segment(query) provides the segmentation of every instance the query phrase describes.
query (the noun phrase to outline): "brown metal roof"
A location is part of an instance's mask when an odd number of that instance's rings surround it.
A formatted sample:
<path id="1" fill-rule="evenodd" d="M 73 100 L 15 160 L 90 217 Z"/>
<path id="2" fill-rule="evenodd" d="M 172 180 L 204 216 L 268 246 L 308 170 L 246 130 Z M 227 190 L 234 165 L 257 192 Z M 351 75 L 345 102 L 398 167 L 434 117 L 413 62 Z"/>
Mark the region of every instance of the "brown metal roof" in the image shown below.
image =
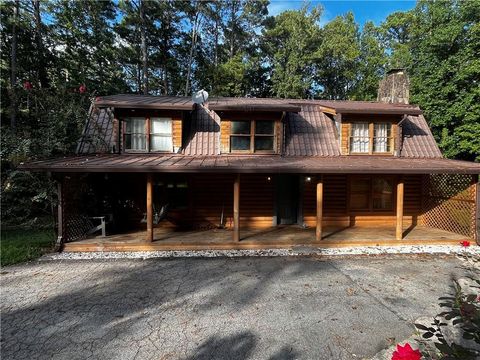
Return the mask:
<path id="1" fill-rule="evenodd" d="M 114 114 L 111 108 L 98 108 L 91 106 L 82 136 L 79 141 L 77 147 L 77 153 L 82 154 L 93 153 L 110 152 L 115 143 L 113 125 Z"/>
<path id="2" fill-rule="evenodd" d="M 319 106 L 304 104 L 300 113 L 288 113 L 286 118 L 285 137 L 285 145 L 284 150 L 286 156 L 340 156 L 340 151 L 336 134 L 336 129 L 333 120 L 326 116 L 321 110 Z"/>
<path id="3" fill-rule="evenodd" d="M 377 156 L 297 157 L 286 157 L 271 155 L 245 155 L 189 156 L 177 154 L 164 154 L 160 155 L 148 154 L 104 154 L 106 155 L 80 156 L 34 162 L 20 166 L 21 169 L 35 171 L 68 172 L 173 172 L 248 173 L 297 173 L 312 174 L 319 173 L 406 174 L 452 173 L 461 174 L 480 174 L 480 164 L 471 162 L 446 159 L 419 159 Z"/>
<path id="4" fill-rule="evenodd" d="M 334 100 L 317 100 L 316 103 L 321 106 L 334 109 L 338 113 L 342 113 L 361 114 L 365 113 L 382 114 L 400 114 L 417 115 L 422 114 L 422 110 L 414 105 L 386 103 L 370 101 L 356 101 Z"/>
<path id="5" fill-rule="evenodd" d="M 152 109 L 183 110 L 193 110 L 193 103 L 190 97 L 174 96 L 156 96 L 150 95 L 128 94 L 119 94 L 117 95 L 113 95 L 98 97 L 95 100 L 95 105 L 98 107 L 131 108 Z"/>
<path id="6" fill-rule="evenodd" d="M 442 154 L 423 115 L 418 116 L 409 116 L 401 123 L 403 139 L 401 147 L 400 156 L 411 158 L 442 158 Z"/>
<path id="7" fill-rule="evenodd" d="M 420 109 L 413 105 L 397 104 L 390 104 L 378 102 L 331 100 L 311 100 L 291 99 L 269 98 L 255 98 L 213 97 L 208 100 L 208 107 L 213 110 L 220 111 L 278 111 L 299 112 L 301 104 L 307 104 L 323 106 L 334 110 L 339 113 L 366 113 L 389 114 L 399 114 L 418 115 L 422 113 Z M 190 97 L 176 96 L 161 96 L 130 94 L 119 94 L 99 97 L 95 101 L 95 105 L 99 107 L 131 108 L 192 110 L 194 105 Z"/>
<path id="8" fill-rule="evenodd" d="M 184 151 L 186 155 L 215 155 L 220 153 L 220 117 L 213 111 L 207 109 L 200 104 L 191 115 L 190 121 L 185 125 L 186 133 L 184 137 L 185 150 Z"/>
<path id="9" fill-rule="evenodd" d="M 216 98 L 212 98 L 208 100 L 208 108 L 217 111 L 267 111 L 274 112 L 272 111 L 284 112 L 282 111 L 291 112 L 298 112 L 302 109 L 299 105 L 291 104 L 288 100 L 272 98 L 247 98 L 220 97 Z"/>

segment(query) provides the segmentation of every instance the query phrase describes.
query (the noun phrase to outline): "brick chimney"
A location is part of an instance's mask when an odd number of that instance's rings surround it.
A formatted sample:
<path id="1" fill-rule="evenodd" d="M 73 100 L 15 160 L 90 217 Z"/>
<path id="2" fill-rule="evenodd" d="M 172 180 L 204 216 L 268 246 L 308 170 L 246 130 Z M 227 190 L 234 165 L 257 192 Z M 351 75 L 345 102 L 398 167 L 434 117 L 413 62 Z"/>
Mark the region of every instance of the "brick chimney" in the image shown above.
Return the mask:
<path id="1" fill-rule="evenodd" d="M 409 104 L 409 80 L 407 75 L 405 69 L 392 69 L 387 72 L 387 76 L 380 81 L 378 90 L 377 101 L 385 103 L 396 103 Z"/>

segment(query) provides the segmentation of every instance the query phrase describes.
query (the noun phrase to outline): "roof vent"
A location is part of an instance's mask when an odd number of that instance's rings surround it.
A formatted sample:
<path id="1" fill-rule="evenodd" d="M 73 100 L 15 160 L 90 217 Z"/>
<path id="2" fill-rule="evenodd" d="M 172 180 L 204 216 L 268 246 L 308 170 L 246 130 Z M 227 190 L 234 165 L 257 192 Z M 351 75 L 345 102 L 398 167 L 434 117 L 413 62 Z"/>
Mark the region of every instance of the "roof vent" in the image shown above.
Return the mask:
<path id="1" fill-rule="evenodd" d="M 399 68 L 388 70 L 386 77 L 380 81 L 378 90 L 377 101 L 385 103 L 394 103 L 409 104 L 409 80 L 405 69 Z"/>

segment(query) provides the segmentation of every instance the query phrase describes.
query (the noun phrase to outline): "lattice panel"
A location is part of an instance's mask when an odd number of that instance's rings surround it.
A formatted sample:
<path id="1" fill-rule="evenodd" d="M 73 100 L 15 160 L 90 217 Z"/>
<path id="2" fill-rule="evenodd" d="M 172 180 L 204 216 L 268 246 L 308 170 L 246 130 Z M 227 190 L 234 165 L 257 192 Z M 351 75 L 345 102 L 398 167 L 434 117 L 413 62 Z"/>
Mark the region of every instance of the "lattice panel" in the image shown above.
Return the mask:
<path id="1" fill-rule="evenodd" d="M 434 174 L 425 177 L 423 187 L 423 221 L 424 225 L 445 230 L 451 232 L 461 234 L 474 239 L 475 227 L 475 188 L 471 175 L 451 174 Z"/>
<path id="2" fill-rule="evenodd" d="M 73 175 L 66 176 L 63 180 L 64 212 L 64 242 L 71 242 L 85 238 L 89 231 L 93 226 L 91 220 L 86 216 L 86 212 L 84 208 L 85 202 L 85 196 L 90 193 L 91 189 L 88 185 L 87 175 Z"/>

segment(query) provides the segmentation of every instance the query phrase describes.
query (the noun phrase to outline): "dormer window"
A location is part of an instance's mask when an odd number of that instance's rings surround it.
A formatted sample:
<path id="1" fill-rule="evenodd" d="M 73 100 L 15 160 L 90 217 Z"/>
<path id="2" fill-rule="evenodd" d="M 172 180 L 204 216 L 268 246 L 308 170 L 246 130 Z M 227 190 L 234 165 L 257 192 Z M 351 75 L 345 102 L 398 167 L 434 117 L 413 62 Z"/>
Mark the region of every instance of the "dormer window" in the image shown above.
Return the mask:
<path id="1" fill-rule="evenodd" d="M 133 117 L 125 119 L 125 133 L 124 131 L 125 139 L 125 149 L 128 150 L 142 151 L 146 151 L 146 143 L 145 118 L 141 117 Z"/>
<path id="2" fill-rule="evenodd" d="M 124 145 L 126 151 L 159 152 L 173 152 L 172 127 L 172 118 L 154 117 L 150 118 L 138 117 L 130 117 L 125 119 L 124 132 Z"/>
<path id="3" fill-rule="evenodd" d="M 172 140 L 172 120 L 169 118 L 152 117 L 150 127 L 150 151 L 172 151 L 173 147 Z"/>
<path id="4" fill-rule="evenodd" d="M 231 121 L 230 144 L 230 152 L 261 153 L 263 152 L 268 153 L 274 152 L 275 136 L 275 122 L 270 120 L 243 120 L 239 121 Z"/>
<path id="5" fill-rule="evenodd" d="M 393 138 L 391 129 L 393 124 L 389 123 L 355 122 L 351 124 L 350 139 L 350 154 L 373 154 L 392 153 L 392 144 Z"/>

